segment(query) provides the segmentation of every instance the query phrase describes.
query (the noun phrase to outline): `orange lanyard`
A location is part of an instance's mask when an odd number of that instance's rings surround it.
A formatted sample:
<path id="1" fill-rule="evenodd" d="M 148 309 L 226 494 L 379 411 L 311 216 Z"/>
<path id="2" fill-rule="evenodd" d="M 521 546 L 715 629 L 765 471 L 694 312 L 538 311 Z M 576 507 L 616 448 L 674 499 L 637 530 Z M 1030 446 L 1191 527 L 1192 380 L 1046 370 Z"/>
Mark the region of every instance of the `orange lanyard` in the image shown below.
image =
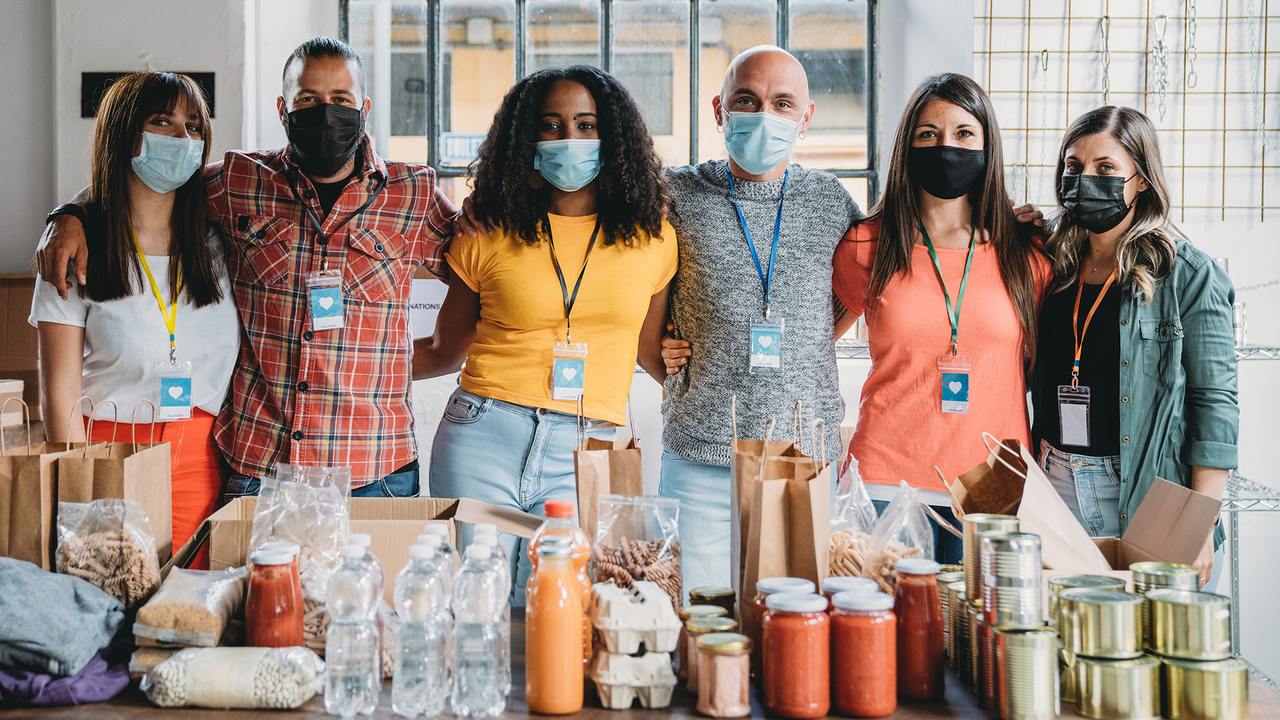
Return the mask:
<path id="1" fill-rule="evenodd" d="M 1079 372 L 1084 336 L 1095 313 L 1111 286 L 1118 276 L 1118 267 L 1113 270 L 1104 284 L 1085 319 L 1083 331 L 1079 327 L 1078 318 L 1084 282 L 1083 278 L 1084 270 L 1082 265 L 1072 317 L 1075 348 L 1074 360 L 1072 372 L 1072 388 L 1077 388 Z"/>

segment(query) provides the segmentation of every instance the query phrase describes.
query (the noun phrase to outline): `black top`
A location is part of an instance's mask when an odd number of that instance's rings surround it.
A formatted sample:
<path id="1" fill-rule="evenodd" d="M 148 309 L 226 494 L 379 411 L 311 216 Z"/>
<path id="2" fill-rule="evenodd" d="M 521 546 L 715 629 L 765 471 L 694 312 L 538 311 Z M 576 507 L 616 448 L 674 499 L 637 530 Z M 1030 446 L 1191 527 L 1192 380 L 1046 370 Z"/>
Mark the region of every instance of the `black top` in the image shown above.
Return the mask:
<path id="1" fill-rule="evenodd" d="M 1077 282 L 1044 300 L 1039 320 L 1036 375 L 1040 390 L 1039 397 L 1044 398 L 1048 407 L 1034 407 L 1033 437 L 1046 440 L 1055 447 L 1067 453 L 1101 457 L 1120 455 L 1119 393 L 1120 361 L 1120 335 L 1119 330 L 1120 296 L 1119 283 L 1113 283 L 1096 312 L 1084 337 L 1078 383 L 1090 388 L 1090 446 L 1062 446 L 1057 401 L 1059 385 L 1070 385 L 1074 354 L 1074 341 L 1071 317 L 1076 295 Z M 1081 328 L 1103 285 L 1084 284 L 1077 321 Z"/>
<path id="2" fill-rule="evenodd" d="M 355 171 L 349 176 L 339 181 L 331 183 L 321 183 L 312 181 L 317 197 L 326 217 L 331 211 L 346 185 L 350 180 L 356 176 Z"/>

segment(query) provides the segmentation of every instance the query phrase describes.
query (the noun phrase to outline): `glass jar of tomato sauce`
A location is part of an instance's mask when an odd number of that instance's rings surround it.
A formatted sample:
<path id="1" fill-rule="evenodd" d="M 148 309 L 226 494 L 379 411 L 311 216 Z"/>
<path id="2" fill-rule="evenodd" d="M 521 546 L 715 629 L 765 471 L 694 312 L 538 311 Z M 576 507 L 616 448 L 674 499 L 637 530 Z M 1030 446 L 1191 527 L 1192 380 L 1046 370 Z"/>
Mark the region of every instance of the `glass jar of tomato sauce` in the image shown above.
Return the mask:
<path id="1" fill-rule="evenodd" d="M 934 561 L 920 558 L 909 558 L 896 561 L 895 568 L 898 574 L 894 610 L 897 620 L 897 678 L 899 699 L 934 700 L 942 698 L 945 692 L 943 619 L 936 578 L 941 566 Z"/>
<path id="2" fill-rule="evenodd" d="M 837 712 L 858 717 L 882 717 L 893 713 L 897 705 L 897 621 L 893 612 L 894 598 L 884 593 L 850 591 L 836 594 L 832 599 L 831 625 L 832 645 L 831 650 L 833 701 Z"/>
<path id="3" fill-rule="evenodd" d="M 832 576 L 823 580 L 820 585 L 821 593 L 828 601 L 828 612 L 830 613 L 833 607 L 831 600 L 836 593 L 847 592 L 874 593 L 879 592 L 878 583 L 874 580 L 867 578 L 848 576 Z"/>
<path id="4" fill-rule="evenodd" d="M 830 710 L 830 624 L 826 611 L 827 600 L 816 593 L 772 593 L 766 599 L 767 610 L 761 625 L 763 669 L 764 704 L 769 714 L 780 717 L 804 719 L 824 717 Z"/>
<path id="5" fill-rule="evenodd" d="M 772 577 L 758 580 L 756 584 L 756 594 L 752 602 L 753 624 L 749 627 L 742 623 L 745 632 L 752 640 L 752 672 L 758 678 L 761 671 L 761 630 L 763 618 L 767 610 L 766 599 L 770 594 L 787 592 L 804 593 L 814 593 L 817 589 L 813 582 L 801 578 L 785 577 Z"/>
<path id="6" fill-rule="evenodd" d="M 303 645 L 303 600 L 296 572 L 293 566 L 294 556 L 286 552 L 266 550 L 253 553 L 250 557 L 250 578 L 245 608 L 246 630 L 246 645 L 254 647 L 287 647 Z"/>

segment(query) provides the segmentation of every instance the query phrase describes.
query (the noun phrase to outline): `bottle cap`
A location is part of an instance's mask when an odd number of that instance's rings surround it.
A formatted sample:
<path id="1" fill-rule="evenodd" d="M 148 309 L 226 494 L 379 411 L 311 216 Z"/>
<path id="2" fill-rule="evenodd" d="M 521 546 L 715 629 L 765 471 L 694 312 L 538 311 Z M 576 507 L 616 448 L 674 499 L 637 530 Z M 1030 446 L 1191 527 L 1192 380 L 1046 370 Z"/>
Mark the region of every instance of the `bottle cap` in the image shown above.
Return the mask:
<path id="1" fill-rule="evenodd" d="M 430 522 L 425 525 L 424 529 L 424 533 L 438 536 L 446 539 L 448 535 L 448 528 L 447 524 L 440 522 Z"/>
<path id="2" fill-rule="evenodd" d="M 298 543 L 286 541 L 272 541 L 263 543 L 258 547 L 259 551 L 272 551 L 285 552 L 295 557 L 300 555 L 301 548 Z"/>
<path id="3" fill-rule="evenodd" d="M 488 559 L 491 553 L 491 549 L 489 546 L 474 544 L 467 546 L 465 556 L 467 560 L 475 559 L 479 560 Z"/>
<path id="4" fill-rule="evenodd" d="M 872 592 L 877 592 L 879 588 L 877 581 L 868 578 L 844 576 L 833 576 L 822 580 L 821 589 L 824 593 L 830 593 L 834 594 L 851 591 Z"/>
<path id="5" fill-rule="evenodd" d="M 815 593 L 815 583 L 805 579 L 789 577 L 773 577 L 761 579 L 756 583 L 756 591 L 760 594 L 767 594 L 788 592 L 791 593 Z"/>
<path id="6" fill-rule="evenodd" d="M 573 518 L 576 507 L 572 501 L 562 500 L 547 500 L 544 504 L 544 516 L 548 518 Z"/>
<path id="7" fill-rule="evenodd" d="M 482 534 L 491 534 L 496 535 L 498 532 L 498 528 L 496 524 L 492 523 L 478 523 L 473 526 L 475 534 L 479 535 Z"/>
<path id="8" fill-rule="evenodd" d="M 416 560 L 429 559 L 435 556 L 437 547 L 420 544 L 409 546 L 409 558 Z"/>
<path id="9" fill-rule="evenodd" d="M 490 547 L 495 547 L 499 544 L 496 535 L 480 535 L 473 538 L 473 544 L 478 544 Z"/>
<path id="10" fill-rule="evenodd" d="M 919 558 L 904 558 L 896 561 L 895 566 L 895 570 L 901 574 L 920 575 L 932 575 L 937 574 L 940 570 L 940 566 L 936 561 Z"/>
<path id="11" fill-rule="evenodd" d="M 842 610 L 865 611 L 874 611 L 891 610 L 894 606 L 894 598 L 883 592 L 846 591 L 835 594 L 831 601 L 834 607 Z"/>
<path id="12" fill-rule="evenodd" d="M 768 609 L 784 612 L 807 613 L 825 612 L 828 606 L 827 599 L 814 593 L 788 592 L 777 592 L 769 595 L 766 599 L 766 605 Z"/>
<path id="13" fill-rule="evenodd" d="M 347 544 L 340 547 L 340 557 L 346 559 L 359 558 L 363 558 L 367 552 L 365 547 L 363 545 Z"/>
<path id="14" fill-rule="evenodd" d="M 351 544 L 360 545 L 366 548 L 370 547 L 372 543 L 371 535 L 367 533 L 353 533 L 348 536 L 348 543 Z"/>
<path id="15" fill-rule="evenodd" d="M 443 539 L 437 535 L 424 533 L 417 536 L 417 544 L 437 548 L 441 547 L 443 543 Z"/>
<path id="16" fill-rule="evenodd" d="M 250 564 L 257 566 L 275 566 L 291 564 L 294 556 L 282 551 L 264 550 L 260 550 L 251 554 L 249 558 Z"/>

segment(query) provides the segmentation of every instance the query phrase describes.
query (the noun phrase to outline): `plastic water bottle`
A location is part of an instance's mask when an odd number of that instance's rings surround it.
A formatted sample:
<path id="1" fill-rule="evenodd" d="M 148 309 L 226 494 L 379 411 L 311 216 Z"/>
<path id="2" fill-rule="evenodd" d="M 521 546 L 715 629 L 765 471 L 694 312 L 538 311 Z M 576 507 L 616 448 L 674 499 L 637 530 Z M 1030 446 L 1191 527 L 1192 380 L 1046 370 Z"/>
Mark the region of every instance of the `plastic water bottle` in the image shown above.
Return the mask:
<path id="1" fill-rule="evenodd" d="M 445 539 L 436 534 L 418 534 L 417 545 L 434 548 L 435 552 L 430 561 L 437 566 L 442 575 L 446 590 L 445 594 L 451 605 L 456 569 L 449 557 Z"/>
<path id="2" fill-rule="evenodd" d="M 498 594 L 500 610 L 497 618 L 501 636 L 499 663 L 499 672 L 504 695 L 509 695 L 511 688 L 511 649 L 510 626 L 510 606 L 506 599 L 510 596 L 512 580 L 510 564 L 497 540 L 495 527 L 492 534 L 485 532 L 478 524 L 477 533 L 472 544 L 490 547 L 490 557 L 487 561 L 499 578 Z"/>
<path id="3" fill-rule="evenodd" d="M 461 561 L 458 550 L 449 541 L 449 530 L 447 524 L 436 522 L 425 524 L 424 531 L 425 534 L 440 536 L 442 543 L 442 551 L 451 561 L 454 572 L 456 573 L 460 567 Z"/>
<path id="4" fill-rule="evenodd" d="M 365 550 L 364 563 L 374 575 L 378 586 L 378 596 L 381 597 L 385 586 L 385 578 L 384 569 L 379 559 L 371 552 L 372 538 L 369 533 L 351 533 L 348 538 L 347 543 L 362 546 Z"/>
<path id="5" fill-rule="evenodd" d="M 507 697 L 502 691 L 502 680 L 499 669 L 503 631 L 499 626 L 500 606 L 505 600 L 500 594 L 500 579 L 489 562 L 490 547 L 473 544 L 467 548 L 466 559 L 454 582 L 454 669 L 452 701 L 454 715 L 461 717 L 483 718 L 503 714 Z"/>
<path id="6" fill-rule="evenodd" d="M 376 579 L 365 562 L 366 549 L 362 546 L 347 544 L 340 549 L 341 564 L 329 582 L 326 594 L 326 607 L 331 619 L 326 641 L 325 709 L 330 714 L 349 719 L 357 714 L 372 715 L 377 706 L 381 690 L 381 674 L 376 617 L 378 593 Z"/>
<path id="7" fill-rule="evenodd" d="M 392 708 L 395 713 L 404 717 L 439 716 L 449 700 L 451 689 L 447 640 L 451 624 L 445 580 L 437 563 L 438 548 L 415 544 L 409 548 L 410 560 L 396 578 L 394 591 L 395 605 L 401 624 L 395 640 L 395 667 L 392 686 Z"/>

